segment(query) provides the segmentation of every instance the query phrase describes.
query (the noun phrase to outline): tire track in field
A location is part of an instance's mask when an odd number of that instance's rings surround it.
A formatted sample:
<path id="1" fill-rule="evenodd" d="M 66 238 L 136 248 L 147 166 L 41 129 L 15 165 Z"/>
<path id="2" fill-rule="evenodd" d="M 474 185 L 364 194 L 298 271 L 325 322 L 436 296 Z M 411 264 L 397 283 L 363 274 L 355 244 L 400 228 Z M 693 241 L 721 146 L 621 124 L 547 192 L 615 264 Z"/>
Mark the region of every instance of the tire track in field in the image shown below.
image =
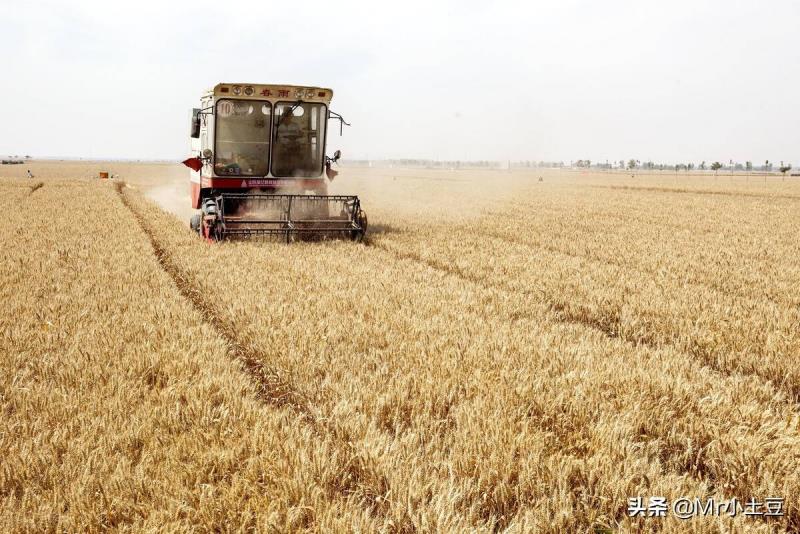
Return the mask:
<path id="1" fill-rule="evenodd" d="M 715 442 L 719 440 L 719 436 L 713 428 L 705 432 L 692 434 L 694 449 L 671 443 L 663 452 L 662 460 L 669 471 L 678 475 L 688 475 L 697 480 L 708 483 L 713 491 L 738 484 L 736 476 L 715 466 L 715 459 L 708 456 L 707 452 Z M 590 315 L 585 316 L 572 313 L 557 301 L 545 300 L 544 304 L 559 322 L 583 326 L 600 333 L 611 339 L 617 339 L 631 346 L 644 346 L 655 351 L 665 345 L 647 339 L 642 339 L 635 342 L 619 331 L 613 318 L 597 317 Z M 543 291 L 538 292 L 513 289 L 499 282 L 487 282 L 484 278 L 439 261 L 423 257 L 415 253 L 396 250 L 382 243 L 372 243 L 376 248 L 398 259 L 413 261 L 429 267 L 446 275 L 453 276 L 488 290 L 498 290 L 525 294 L 544 299 L 549 299 L 547 293 Z M 761 379 L 758 375 L 752 375 L 709 364 L 709 368 L 713 373 L 724 376 L 752 376 Z M 789 524 L 800 524 L 800 509 L 791 508 L 784 517 Z M 589 451 L 577 449 L 571 452 L 576 458 L 585 458 Z M 745 486 L 741 493 L 742 498 L 753 494 L 755 490 Z M 541 419 L 536 421 L 542 428 L 550 429 L 551 425 Z M 775 391 L 776 387 L 772 381 L 768 386 L 770 391 Z M 671 390 L 664 390 L 664 394 L 669 396 Z M 680 353 L 687 353 L 673 346 Z M 666 439 L 666 435 L 661 437 L 655 439 Z"/>
<path id="2" fill-rule="evenodd" d="M 397 258 L 411 260 L 425 265 L 433 269 L 475 284 L 486 289 L 497 289 L 507 292 L 520 293 L 536 297 L 542 300 L 549 311 L 561 322 L 582 325 L 600 332 L 609 338 L 620 338 L 620 321 L 618 316 L 602 316 L 596 317 L 589 314 L 579 314 L 572 308 L 540 289 L 538 291 L 515 289 L 500 281 L 492 282 L 487 282 L 485 277 L 464 270 L 446 263 L 432 259 L 426 258 L 414 252 L 402 252 L 379 242 L 372 242 L 371 245 Z M 642 340 L 639 344 L 659 348 L 655 345 Z"/>
<path id="3" fill-rule="evenodd" d="M 398 258 L 416 261 L 434 269 L 488 289 L 494 289 L 531 296 L 543 302 L 546 307 L 559 322 L 582 325 L 613 339 L 618 339 L 634 347 L 643 346 L 656 350 L 668 346 L 681 353 L 687 354 L 708 368 L 724 376 L 738 376 L 754 378 L 767 385 L 774 391 L 779 390 L 787 394 L 794 404 L 800 403 L 800 383 L 783 381 L 776 382 L 772 376 L 766 376 L 757 369 L 753 369 L 739 365 L 732 367 L 718 360 L 717 354 L 708 347 L 695 341 L 686 346 L 667 340 L 652 331 L 647 331 L 637 334 L 625 331 L 622 317 L 622 310 L 597 309 L 560 298 L 542 289 L 530 290 L 515 288 L 497 278 L 489 280 L 483 277 L 438 260 L 426 258 L 414 252 L 400 251 L 379 242 L 373 242 L 372 245 Z"/>
<path id="4" fill-rule="evenodd" d="M 272 370 L 264 365 L 267 358 L 256 350 L 239 342 L 235 328 L 217 315 L 211 304 L 205 301 L 197 288 L 190 283 L 190 279 L 179 271 L 170 261 L 169 252 L 160 246 L 155 236 L 148 228 L 122 189 L 125 185 L 117 184 L 117 188 L 124 203 L 131 212 L 150 241 L 160 265 L 171 278 L 181 293 L 204 317 L 208 318 L 206 322 L 227 342 L 232 351 L 232 357 L 243 362 L 249 374 L 261 385 L 263 373 L 281 374 L 276 370 Z M 288 392 L 289 396 L 279 396 L 280 398 L 295 397 L 293 402 L 280 400 L 276 402 L 274 396 L 269 396 L 263 399 L 267 403 L 287 406 L 301 414 L 304 422 L 311 425 L 317 431 L 324 430 L 344 443 L 352 456 L 358 457 L 351 439 L 344 430 L 327 421 L 315 417 L 312 407 L 297 393 L 297 389 L 285 379 L 276 385 Z M 527 504 L 523 501 L 512 499 L 506 504 L 509 513 L 500 518 L 494 517 L 492 505 L 493 501 L 478 501 L 464 500 L 464 508 L 476 506 L 480 518 L 491 525 L 492 518 L 495 531 L 503 530 L 516 518 L 517 512 Z M 556 420 L 548 416 L 529 415 L 531 421 L 539 427 L 552 434 L 552 438 L 562 443 L 558 450 L 567 449 L 570 457 L 584 459 L 590 457 L 593 452 L 585 447 L 575 448 L 563 442 L 559 436 L 560 426 Z M 372 513 L 385 518 L 389 502 L 390 488 L 384 476 L 382 480 L 384 493 L 378 496 L 382 506 L 376 510 L 369 503 L 365 506 Z M 404 515 L 402 521 L 392 525 L 390 531 L 407 532 L 414 532 L 415 528 L 408 516 Z M 577 487 L 571 490 L 578 502 L 581 490 Z M 477 524 L 476 529 L 486 526 Z M 588 435 L 584 434 L 585 441 L 589 439 Z M 615 521 L 622 518 L 615 516 Z"/>
<path id="5" fill-rule="evenodd" d="M 150 240 L 155 250 L 157 250 L 157 257 L 165 270 L 172 277 L 173 275 L 167 270 L 170 269 L 176 270 L 176 277 L 187 283 L 191 281 L 191 277 L 181 271 L 176 265 L 172 264 L 169 252 L 159 245 L 156 235 L 147 225 L 143 217 L 127 202 L 128 198 L 123 201 L 134 215 L 145 233 Z M 682 474 L 687 474 L 693 478 L 707 482 L 712 482 L 712 488 L 717 486 L 716 482 L 720 477 L 712 471 L 708 471 L 709 467 L 705 465 L 701 461 L 703 456 L 698 450 L 694 456 L 697 462 L 696 467 L 688 467 L 684 470 L 672 470 L 670 471 Z M 499 530 L 510 521 L 516 517 L 516 512 L 526 503 L 513 501 L 507 503 L 508 509 L 514 512 L 504 520 L 494 524 Z M 681 447 L 668 449 L 666 456 L 673 464 L 682 465 L 681 460 L 685 451 Z M 546 429 L 551 427 L 554 431 L 559 428 L 558 424 L 547 417 L 536 417 L 534 413 L 533 421 L 539 426 Z M 413 530 L 413 525 L 409 522 L 402 522 L 400 523 L 390 524 L 393 530 L 398 529 Z M 261 352 L 258 352 L 251 347 L 245 346 L 242 349 L 251 353 L 257 355 L 257 362 L 262 363 L 266 360 Z M 571 456 L 583 457 L 591 451 L 580 448 L 573 450 Z M 706 446 L 712 440 L 710 439 L 695 440 L 695 446 L 700 445 L 700 449 L 704 450 Z M 479 508 L 479 512 L 491 514 L 492 508 L 490 502 L 487 505 Z M 197 290 L 191 284 L 185 290 L 194 290 L 198 299 L 203 303 L 205 302 Z M 381 510 L 373 511 L 366 502 L 365 507 L 376 515 L 386 516 L 386 513 Z M 307 402 L 303 404 L 313 419 L 313 411 Z M 317 428 L 315 420 L 306 420 L 305 422 Z M 235 330 L 231 330 L 230 334 L 232 338 L 237 339 L 237 334 Z M 477 501 L 472 500 L 468 500 L 468 507 L 477 504 Z M 336 425 L 325 425 L 326 429 L 334 428 L 331 432 L 335 432 Z M 575 488 L 576 496 L 576 500 L 579 500 L 580 488 Z M 213 327 L 220 327 L 213 322 L 208 323 Z M 337 435 L 337 440 L 342 439 L 350 441 L 347 437 L 341 438 Z M 480 283 L 480 277 L 474 277 L 477 283 Z M 224 326 L 227 324 L 223 318 L 220 322 Z M 197 309 L 202 312 L 203 310 L 202 306 L 198 305 Z M 483 520 L 490 520 L 488 514 Z M 164 257 L 159 257 L 159 252 Z M 233 352 L 232 357 L 237 357 Z M 377 248 L 385 248 L 383 245 Z M 189 296 L 185 297 L 191 301 Z M 124 199 L 125 195 L 121 193 Z M 296 391 L 295 387 L 291 389 Z M 213 313 L 213 309 L 209 310 Z"/>
<path id="6" fill-rule="evenodd" d="M 737 479 L 725 470 L 720 470 L 714 457 L 709 456 L 712 446 L 720 437 L 712 427 L 703 433 L 695 429 L 692 435 L 692 445 L 687 447 L 674 440 L 670 441 L 668 433 L 654 439 L 665 440 L 661 458 L 666 471 L 678 475 L 687 475 L 700 482 L 708 484 L 712 492 L 723 491 L 727 487 L 737 483 Z M 645 346 L 654 350 L 660 348 L 657 343 L 643 341 L 639 343 L 633 343 L 613 327 L 612 321 L 570 314 L 559 302 L 544 302 L 558 322 L 586 327 L 612 339 L 617 339 L 631 346 Z M 446 275 L 453 276 L 488 290 L 512 291 L 501 284 L 487 283 L 482 277 L 461 270 L 456 267 L 411 253 L 398 251 L 381 243 L 372 243 L 376 248 L 398 259 L 412 261 L 429 267 Z M 559 428 L 555 420 L 545 417 L 533 417 L 532 421 L 541 428 L 558 434 Z M 578 447 L 570 450 L 570 455 L 576 458 L 585 459 L 591 455 L 592 451 Z M 512 290 L 516 292 L 546 298 L 546 292 L 524 291 Z M 792 510 L 787 515 L 787 520 L 791 522 L 800 520 L 796 511 Z M 746 487 L 735 494 L 743 496 L 752 494 L 755 490 Z M 714 374 L 727 375 L 716 369 L 711 369 Z M 671 390 L 666 389 L 662 393 L 669 398 Z M 577 431 L 578 435 L 586 436 L 583 431 Z M 515 504 L 518 510 L 522 503 Z"/>
<path id="7" fill-rule="evenodd" d="M 800 403 L 800 382 L 776 381 L 773 373 L 759 371 L 760 367 L 738 363 L 732 368 L 717 358 L 718 352 L 706 344 L 693 340 L 689 343 L 676 342 L 675 338 L 680 332 L 673 328 L 663 331 L 646 328 L 638 334 L 625 333 L 619 312 L 613 313 L 611 321 L 606 314 L 589 311 L 589 315 L 602 317 L 598 322 L 590 318 L 590 322 L 602 324 L 604 328 L 610 328 L 611 337 L 620 337 L 625 341 L 654 348 L 661 346 L 668 346 L 692 356 L 703 364 L 724 375 L 742 375 L 756 378 L 763 382 L 769 382 L 773 387 L 781 390 L 788 394 L 794 403 Z M 629 270 L 650 277 L 657 276 L 657 272 L 613 260 L 574 253 L 541 243 L 535 243 L 493 232 L 477 229 L 477 234 L 533 250 L 539 249 L 602 265 L 609 265 L 625 270 Z M 668 270 L 668 279 L 700 289 L 715 292 L 730 298 L 753 299 L 735 290 L 698 281 L 681 280 Z M 797 306 L 796 302 L 783 302 L 763 293 L 760 297 L 766 302 L 783 309 Z M 586 308 L 579 305 L 580 310 Z"/>
<path id="8" fill-rule="evenodd" d="M 344 497 L 360 493 L 359 504 L 375 517 L 385 518 L 389 509 L 391 490 L 387 477 L 377 469 L 371 459 L 360 453 L 353 444 L 355 441 L 346 430 L 338 426 L 330 419 L 317 415 L 312 405 L 280 370 L 268 365 L 266 355 L 239 340 L 236 328 L 219 314 L 212 304 L 206 301 L 198 289 L 184 273 L 172 262 L 168 251 L 163 248 L 123 190 L 126 184 L 116 183 L 115 187 L 123 204 L 130 212 L 151 245 L 158 264 L 173 282 L 178 291 L 200 314 L 211 330 L 225 341 L 230 356 L 241 363 L 245 372 L 257 386 L 258 398 L 266 404 L 289 409 L 298 415 L 301 422 L 310 426 L 314 432 L 321 436 L 327 436 L 343 455 L 330 458 L 332 462 L 339 462 L 338 471 L 339 475 L 333 488 L 327 488 Z M 407 522 L 396 527 L 397 531 L 412 532 L 416 529 L 412 523 Z"/>

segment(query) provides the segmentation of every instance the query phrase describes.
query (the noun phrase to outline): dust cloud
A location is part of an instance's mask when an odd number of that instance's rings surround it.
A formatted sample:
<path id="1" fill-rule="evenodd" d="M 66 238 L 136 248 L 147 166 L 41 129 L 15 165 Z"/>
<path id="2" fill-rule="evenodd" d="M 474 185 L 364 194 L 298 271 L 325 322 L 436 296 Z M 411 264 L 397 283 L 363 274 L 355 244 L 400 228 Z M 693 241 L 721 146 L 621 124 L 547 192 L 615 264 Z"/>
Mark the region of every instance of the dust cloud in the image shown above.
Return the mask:
<path id="1" fill-rule="evenodd" d="M 143 190 L 145 196 L 158 204 L 162 209 L 173 214 L 182 220 L 188 221 L 194 212 L 191 206 L 188 179 L 179 183 L 174 182 L 156 186 L 152 186 Z"/>

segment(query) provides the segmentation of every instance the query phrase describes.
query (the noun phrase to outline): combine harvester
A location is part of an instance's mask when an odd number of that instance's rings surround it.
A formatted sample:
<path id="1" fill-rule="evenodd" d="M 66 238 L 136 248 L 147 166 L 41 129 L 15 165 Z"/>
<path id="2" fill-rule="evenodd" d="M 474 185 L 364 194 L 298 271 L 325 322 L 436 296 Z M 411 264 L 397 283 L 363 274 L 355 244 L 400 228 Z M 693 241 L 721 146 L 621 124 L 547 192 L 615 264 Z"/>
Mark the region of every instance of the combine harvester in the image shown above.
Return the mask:
<path id="1" fill-rule="evenodd" d="M 283 85 L 265 85 L 220 83 L 201 97 L 201 108 L 193 109 L 191 123 L 191 149 L 194 156 L 182 162 L 193 170 L 190 177 L 192 208 L 202 210 L 191 218 L 190 227 L 208 240 L 236 238 L 277 237 L 282 239 L 344 237 L 360 241 L 366 233 L 367 219 L 357 196 L 327 195 L 327 180 L 332 180 L 337 173 L 330 166 L 341 158 L 338 149 L 330 159 L 325 153 L 329 119 L 340 120 L 340 131 L 345 122 L 341 116 L 329 110 L 332 89 Z"/>

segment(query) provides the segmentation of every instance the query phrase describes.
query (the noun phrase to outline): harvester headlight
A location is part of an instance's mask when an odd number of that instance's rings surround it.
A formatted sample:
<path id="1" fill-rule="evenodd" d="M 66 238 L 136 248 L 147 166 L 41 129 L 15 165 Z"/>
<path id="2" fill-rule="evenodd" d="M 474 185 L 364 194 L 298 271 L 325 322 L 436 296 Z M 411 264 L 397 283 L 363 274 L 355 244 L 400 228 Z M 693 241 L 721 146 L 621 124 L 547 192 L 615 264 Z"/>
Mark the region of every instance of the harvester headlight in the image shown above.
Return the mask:
<path id="1" fill-rule="evenodd" d="M 252 86 L 248 86 L 244 88 L 244 94 L 247 96 L 252 96 L 254 93 L 255 92 L 253 87 Z"/>
<path id="2" fill-rule="evenodd" d="M 309 99 L 314 97 L 314 93 L 315 93 L 313 89 L 307 89 L 305 94 L 306 98 L 308 98 Z"/>
<path id="3" fill-rule="evenodd" d="M 232 93 L 237 96 L 241 94 L 242 90 L 243 89 L 239 86 L 234 86 L 232 89 Z"/>
<path id="4" fill-rule="evenodd" d="M 305 93 L 303 89 L 297 89 L 295 93 L 295 97 L 298 99 L 302 99 L 304 97 Z"/>

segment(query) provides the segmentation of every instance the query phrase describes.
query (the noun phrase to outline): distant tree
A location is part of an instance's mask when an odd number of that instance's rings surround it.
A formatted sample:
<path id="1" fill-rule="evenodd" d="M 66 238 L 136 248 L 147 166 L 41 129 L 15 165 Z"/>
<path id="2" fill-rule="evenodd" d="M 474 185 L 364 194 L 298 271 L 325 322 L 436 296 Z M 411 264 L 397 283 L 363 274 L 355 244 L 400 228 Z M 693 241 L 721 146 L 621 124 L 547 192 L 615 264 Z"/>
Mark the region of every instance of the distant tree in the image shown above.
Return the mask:
<path id="1" fill-rule="evenodd" d="M 716 161 L 717 162 L 712 163 L 710 168 L 716 173 L 718 170 L 722 168 L 722 164 L 720 162 Z"/>
<path id="2" fill-rule="evenodd" d="M 779 169 L 779 170 L 785 177 L 786 172 L 787 172 L 792 169 L 791 163 L 786 165 L 782 165 Z"/>
<path id="3" fill-rule="evenodd" d="M 772 171 L 772 164 L 768 161 L 770 160 L 766 160 L 764 165 L 763 170 L 768 171 Z"/>
<path id="4" fill-rule="evenodd" d="M 703 160 L 699 166 L 700 171 L 701 170 L 705 170 L 706 168 L 706 162 L 704 161 Z"/>
<path id="5" fill-rule="evenodd" d="M 625 161 L 623 160 L 619 160 L 619 167 L 620 169 L 624 169 L 625 167 Z"/>
<path id="6" fill-rule="evenodd" d="M 627 168 L 630 169 L 635 169 L 637 164 L 637 162 L 635 159 L 631 159 L 628 161 Z"/>
<path id="7" fill-rule="evenodd" d="M 687 171 L 690 171 L 694 169 L 694 165 L 693 163 L 689 163 L 687 167 Z"/>
<path id="8" fill-rule="evenodd" d="M 748 172 L 753 170 L 753 166 L 752 161 L 746 161 L 745 166 L 745 168 Z"/>

